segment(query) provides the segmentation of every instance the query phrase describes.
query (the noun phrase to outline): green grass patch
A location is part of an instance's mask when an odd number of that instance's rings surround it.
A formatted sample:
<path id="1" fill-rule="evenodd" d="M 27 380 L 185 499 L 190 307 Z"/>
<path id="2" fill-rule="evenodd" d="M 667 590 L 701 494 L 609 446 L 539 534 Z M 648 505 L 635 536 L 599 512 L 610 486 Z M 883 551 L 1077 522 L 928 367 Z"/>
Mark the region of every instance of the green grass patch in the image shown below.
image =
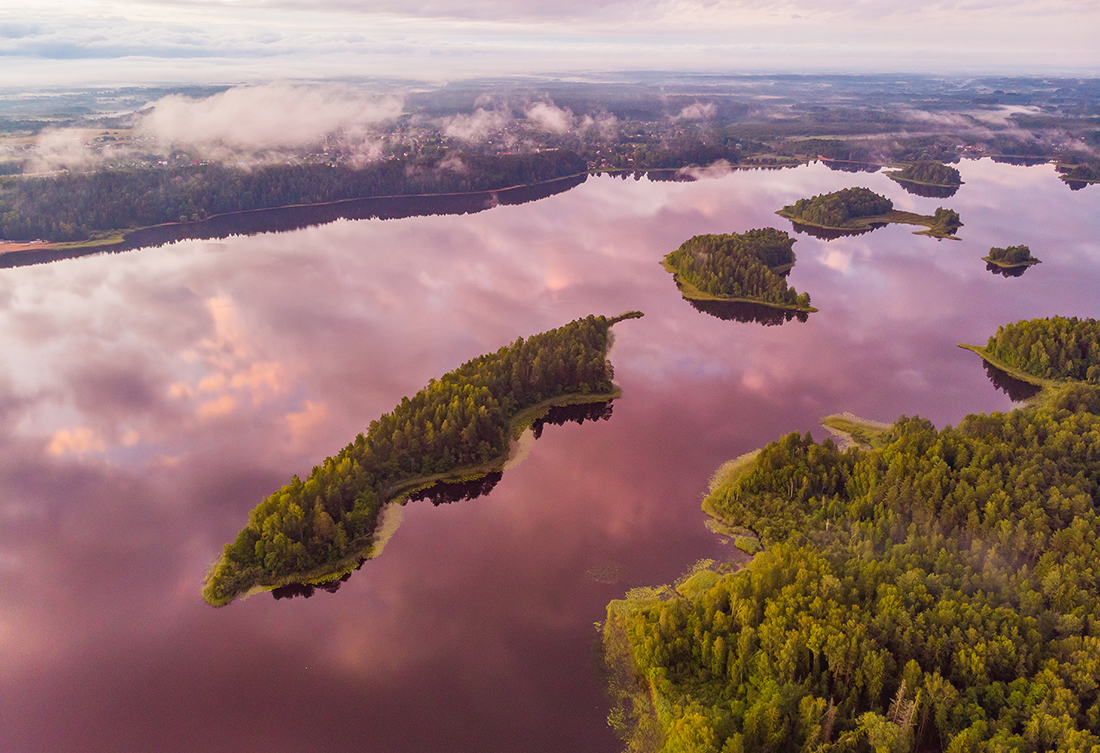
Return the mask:
<path id="1" fill-rule="evenodd" d="M 882 446 L 882 435 L 891 428 L 890 424 L 863 419 L 848 413 L 829 415 L 821 420 L 822 425 L 851 443 L 866 448 L 872 448 Z"/>

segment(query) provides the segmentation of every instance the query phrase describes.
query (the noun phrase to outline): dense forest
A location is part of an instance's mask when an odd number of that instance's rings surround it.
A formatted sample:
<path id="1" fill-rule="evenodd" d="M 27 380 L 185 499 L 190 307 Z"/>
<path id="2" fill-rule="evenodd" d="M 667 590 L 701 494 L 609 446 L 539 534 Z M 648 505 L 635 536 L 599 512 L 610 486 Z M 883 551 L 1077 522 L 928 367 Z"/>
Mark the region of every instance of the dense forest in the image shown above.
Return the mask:
<path id="1" fill-rule="evenodd" d="M 894 208 L 891 200 L 862 187 L 855 187 L 796 201 L 794 205 L 785 206 L 780 213 L 796 221 L 831 227 L 843 227 L 849 220 L 886 214 Z"/>
<path id="2" fill-rule="evenodd" d="M 513 420 L 524 409 L 566 395 L 606 395 L 613 391 L 613 370 L 606 358 L 610 327 L 618 321 L 642 315 L 633 311 L 615 318 L 589 317 L 503 347 L 496 352 L 472 360 L 440 378 L 375 421 L 349 445 L 314 469 L 305 482 L 297 478 L 264 500 L 249 516 L 249 522 L 211 570 L 203 594 L 210 604 L 223 605 L 254 587 L 275 587 L 300 579 L 294 576 L 321 571 L 314 579 L 325 580 L 324 568 L 345 566 L 348 556 L 358 556 L 369 545 L 385 503 L 415 489 L 417 481 L 465 470 L 476 476 L 500 467 L 487 467 L 508 453 Z"/>
<path id="3" fill-rule="evenodd" d="M 901 417 L 876 449 L 840 449 L 794 432 L 763 449 L 749 467 L 718 482 L 707 502 L 726 522 L 756 530 L 765 549 L 738 572 L 722 566 L 697 572 L 672 594 L 641 594 L 610 605 L 604 635 L 609 654 L 635 670 L 612 685 L 619 702 L 610 719 L 630 741 L 630 750 L 712 753 L 751 751 L 859 751 L 1096 750 L 1100 742 L 1100 524 L 1095 505 L 1100 493 L 1100 390 L 1077 382 L 1061 386 L 1043 406 L 965 418 L 958 426 L 937 431 L 927 420 Z"/>
<path id="4" fill-rule="evenodd" d="M 985 260 L 1007 266 L 1039 263 L 1039 260 L 1032 256 L 1029 246 L 1023 245 L 1017 245 L 1005 248 L 995 247 L 991 248 L 989 253 Z"/>
<path id="5" fill-rule="evenodd" d="M 963 224 L 959 215 L 956 211 L 939 206 L 932 217 L 931 233 L 935 235 L 949 236 L 953 236 Z"/>
<path id="6" fill-rule="evenodd" d="M 1041 379 L 1085 381 L 1095 385 L 1100 384 L 1100 321 L 1089 318 L 1055 317 L 1019 321 L 999 328 L 988 340 L 985 350 L 987 354 L 1009 366 Z"/>
<path id="7" fill-rule="evenodd" d="M 693 286 L 707 296 L 730 299 L 749 299 L 782 306 L 809 308 L 811 299 L 807 293 L 800 294 L 778 273 L 790 268 L 794 263 L 793 240 L 785 232 L 770 228 L 751 230 L 745 233 L 702 235 L 693 237 L 685 242 L 675 251 L 665 257 L 665 264 L 681 282 Z"/>
<path id="8" fill-rule="evenodd" d="M 213 163 L 161 169 L 143 168 L 75 173 L 39 178 L 0 178 L 0 239 L 23 240 L 79 241 L 89 238 L 93 233 L 204 219 L 209 216 L 247 210 L 372 197 L 483 191 L 541 182 L 586 172 L 586 161 L 570 151 L 545 151 L 533 154 L 482 155 L 469 153 L 432 161 L 397 159 L 372 163 L 360 168 L 322 164 L 272 165 L 243 169 Z"/>
<path id="9" fill-rule="evenodd" d="M 957 186 L 962 184 L 960 172 L 955 168 L 933 160 L 923 160 L 912 163 L 899 171 L 887 173 L 888 177 L 897 180 L 910 181 L 941 186 Z"/>

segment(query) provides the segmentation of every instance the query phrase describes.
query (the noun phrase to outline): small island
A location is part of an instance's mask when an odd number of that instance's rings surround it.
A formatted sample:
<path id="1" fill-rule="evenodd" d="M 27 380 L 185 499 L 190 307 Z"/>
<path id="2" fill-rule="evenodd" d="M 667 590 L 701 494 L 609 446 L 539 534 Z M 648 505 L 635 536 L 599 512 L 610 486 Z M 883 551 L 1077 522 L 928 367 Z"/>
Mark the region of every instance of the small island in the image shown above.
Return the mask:
<path id="1" fill-rule="evenodd" d="M 1041 388 L 1040 396 L 1049 394 L 1052 389 L 1067 381 L 1084 382 L 1091 385 L 1100 385 L 1100 320 L 1056 316 L 1022 321 L 999 327 L 984 347 L 959 343 L 959 347 L 969 350 L 979 355 L 989 364 L 1016 379 Z"/>
<path id="2" fill-rule="evenodd" d="M 1024 245 L 1018 245 L 1005 248 L 993 247 L 986 257 L 982 257 L 987 263 L 1003 269 L 1018 269 L 1041 263 L 1041 261 L 1033 256 L 1028 246 Z"/>
<path id="3" fill-rule="evenodd" d="M 802 312 L 814 312 L 808 293 L 799 294 L 783 277 L 794 265 L 793 239 L 785 232 L 770 228 L 750 230 L 744 233 L 701 235 L 692 237 L 663 259 L 663 267 L 673 274 L 684 298 L 694 302 L 712 300 L 750 303 Z"/>
<path id="4" fill-rule="evenodd" d="M 611 326 L 623 320 L 641 317 L 641 312 L 629 312 L 613 318 L 591 316 L 515 343 L 470 361 L 435 381 L 376 420 L 350 444 L 315 468 L 305 482 L 296 477 L 250 512 L 248 524 L 210 569 L 202 595 L 212 606 L 222 606 L 252 591 L 272 590 L 294 584 L 317 585 L 335 582 L 378 553 L 388 533 L 382 519 L 387 506 L 401 502 L 437 484 L 473 481 L 503 469 L 514 438 L 556 406 L 605 402 L 619 395 L 613 381 L 613 369 L 607 358 Z"/>
<path id="5" fill-rule="evenodd" d="M 959 215 L 952 210 L 941 207 L 931 216 L 893 209 L 893 202 L 888 198 L 861 187 L 855 187 L 798 201 L 775 212 L 796 224 L 854 234 L 891 224 L 906 224 L 923 226 L 928 229 L 915 233 L 940 238 L 959 240 L 954 234 L 962 225 Z"/>
<path id="6" fill-rule="evenodd" d="M 948 198 L 954 195 L 962 184 L 960 172 L 956 168 L 934 160 L 922 160 L 906 165 L 903 169 L 884 173 L 891 179 L 897 182 L 908 192 L 921 196 L 932 198 Z"/>

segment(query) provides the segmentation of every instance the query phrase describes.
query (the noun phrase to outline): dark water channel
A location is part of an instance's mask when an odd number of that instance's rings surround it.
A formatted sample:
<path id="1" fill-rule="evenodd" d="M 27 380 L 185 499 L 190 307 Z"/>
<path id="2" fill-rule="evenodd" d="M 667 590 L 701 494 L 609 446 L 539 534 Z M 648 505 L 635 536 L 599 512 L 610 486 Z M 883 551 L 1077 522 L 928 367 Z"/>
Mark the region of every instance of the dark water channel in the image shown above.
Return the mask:
<path id="1" fill-rule="evenodd" d="M 699 501 L 716 466 L 794 429 L 825 437 L 817 419 L 842 410 L 879 421 L 918 413 L 942 427 L 973 411 L 1008 410 L 1019 386 L 991 380 L 981 360 L 955 343 L 982 343 L 1003 322 L 1052 314 L 1100 317 L 1100 190 L 1070 191 L 1050 166 L 1017 166 L 986 161 L 960 164 L 965 183 L 950 200 L 913 196 L 882 174 L 849 174 L 814 165 L 791 170 L 739 172 L 686 183 L 602 177 L 542 200 L 469 214 L 335 221 L 316 227 L 93 256 L 0 272 L 0 751 L 239 751 L 506 752 L 615 751 L 594 646 L 606 603 L 632 587 L 670 582 L 700 558 L 732 555 L 705 527 Z M 474 356 L 590 313 L 614 315 L 637 308 L 647 316 L 616 325 L 612 358 L 623 393 L 610 414 L 548 420 L 526 458 L 490 484 L 448 504 L 410 503 L 386 549 L 331 593 L 277 600 L 266 593 L 215 611 L 198 596 L 206 568 L 262 497 L 334 452 L 407 395 Z M 785 322 L 752 310 L 699 311 L 682 298 L 659 260 L 691 235 L 791 226 L 773 211 L 800 198 L 858 184 L 884 194 L 900 209 L 930 214 L 945 201 L 963 216 L 962 241 L 937 241 L 899 225 L 830 240 L 799 234 L 791 283 L 821 311 Z M 1044 262 L 1015 280 L 989 274 L 982 259 L 990 246 L 1028 245 Z"/>

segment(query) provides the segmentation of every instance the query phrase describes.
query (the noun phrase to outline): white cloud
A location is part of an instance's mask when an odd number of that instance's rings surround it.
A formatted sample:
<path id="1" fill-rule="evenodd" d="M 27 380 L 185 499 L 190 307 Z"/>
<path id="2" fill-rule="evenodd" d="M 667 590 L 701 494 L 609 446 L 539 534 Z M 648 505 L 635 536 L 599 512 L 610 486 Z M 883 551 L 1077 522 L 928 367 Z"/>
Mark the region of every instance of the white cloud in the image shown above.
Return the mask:
<path id="1" fill-rule="evenodd" d="M 337 134 L 344 138 L 364 137 L 372 127 L 400 116 L 403 108 L 402 99 L 393 95 L 368 96 L 337 85 L 310 86 L 275 83 L 266 85 L 235 87 L 201 100 L 174 94 L 159 100 L 141 122 L 137 132 L 161 141 L 254 150 L 302 147 L 320 142 L 327 136 Z"/>
<path id="2" fill-rule="evenodd" d="M 717 111 L 716 105 L 712 103 L 704 103 L 696 102 L 691 105 L 684 107 L 678 115 L 673 119 L 682 120 L 706 120 L 714 117 Z"/>
<path id="3" fill-rule="evenodd" d="M 526 117 L 541 129 L 556 134 L 565 134 L 573 129 L 574 120 L 572 111 L 568 108 L 560 108 L 551 103 L 539 102 L 530 106 L 526 112 Z"/>
<path id="4" fill-rule="evenodd" d="M 457 115 L 443 122 L 443 131 L 446 136 L 472 143 L 486 140 L 491 132 L 501 130 L 511 119 L 511 113 L 499 110 L 488 110 L 478 107 L 472 115 Z"/>

